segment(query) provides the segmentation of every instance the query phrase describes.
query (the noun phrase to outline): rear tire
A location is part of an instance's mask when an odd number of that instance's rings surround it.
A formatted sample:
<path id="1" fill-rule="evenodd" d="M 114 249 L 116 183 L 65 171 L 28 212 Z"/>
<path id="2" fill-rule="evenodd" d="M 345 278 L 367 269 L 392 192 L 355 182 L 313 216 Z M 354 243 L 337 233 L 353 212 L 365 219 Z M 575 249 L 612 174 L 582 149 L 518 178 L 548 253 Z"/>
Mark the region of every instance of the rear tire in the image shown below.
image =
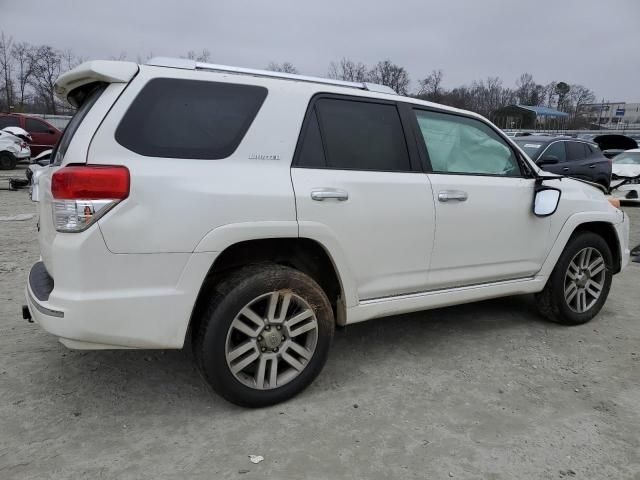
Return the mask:
<path id="1" fill-rule="evenodd" d="M 600 236 L 591 232 L 582 232 L 571 238 L 557 262 L 543 291 L 535 295 L 538 308 L 541 314 L 551 321 L 566 325 L 578 325 L 588 322 L 600 311 L 606 300 L 611 287 L 613 259 L 611 251 L 605 240 Z"/>
<path id="2" fill-rule="evenodd" d="M 278 403 L 291 398 L 308 386 L 320 372 L 326 361 L 334 331 L 334 318 L 330 302 L 321 287 L 310 277 L 292 268 L 267 264 L 243 267 L 231 273 L 208 289 L 206 301 L 196 318 L 193 336 L 193 349 L 196 362 L 204 377 L 216 392 L 232 403 L 247 407 L 262 407 Z"/>
<path id="3" fill-rule="evenodd" d="M 0 170 L 10 170 L 15 168 L 17 161 L 14 155 L 9 152 L 0 152 Z"/>

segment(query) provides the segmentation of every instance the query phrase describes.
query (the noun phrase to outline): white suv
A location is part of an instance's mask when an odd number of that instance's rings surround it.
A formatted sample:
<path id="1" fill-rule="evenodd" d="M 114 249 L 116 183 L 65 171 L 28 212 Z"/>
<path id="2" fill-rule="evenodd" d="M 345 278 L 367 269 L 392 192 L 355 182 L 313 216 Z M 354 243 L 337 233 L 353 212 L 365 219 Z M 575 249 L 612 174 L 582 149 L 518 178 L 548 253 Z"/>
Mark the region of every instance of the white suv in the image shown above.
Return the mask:
<path id="1" fill-rule="evenodd" d="M 86 62 L 57 80 L 56 92 L 79 108 L 52 156 L 52 165 L 40 177 L 39 239 L 42 259 L 32 268 L 26 291 L 28 306 L 24 312 L 68 347 L 82 349 L 141 348 L 181 348 L 190 337 L 198 365 L 214 389 L 230 401 L 245 406 L 263 406 L 284 400 L 303 390 L 323 368 L 335 327 L 379 317 L 515 294 L 535 293 L 543 316 L 568 325 L 584 323 L 596 315 L 606 300 L 613 276 L 629 263 L 628 219 L 593 185 L 543 172 L 497 128 L 479 115 L 394 94 L 386 87 L 159 58 L 146 65 L 109 61 Z"/>

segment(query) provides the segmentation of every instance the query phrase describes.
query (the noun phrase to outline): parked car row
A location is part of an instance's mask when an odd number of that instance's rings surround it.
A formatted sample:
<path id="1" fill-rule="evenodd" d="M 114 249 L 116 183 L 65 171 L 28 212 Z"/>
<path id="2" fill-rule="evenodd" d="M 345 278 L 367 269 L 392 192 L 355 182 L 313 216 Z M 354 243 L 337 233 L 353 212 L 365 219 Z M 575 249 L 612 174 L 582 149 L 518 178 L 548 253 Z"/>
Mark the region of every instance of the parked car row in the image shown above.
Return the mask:
<path id="1" fill-rule="evenodd" d="M 62 132 L 44 120 L 27 115 L 10 113 L 0 113 L 0 131 L 2 135 L 0 139 L 0 170 L 6 170 L 15 168 L 16 164 L 37 156 L 55 146 L 61 137 Z"/>

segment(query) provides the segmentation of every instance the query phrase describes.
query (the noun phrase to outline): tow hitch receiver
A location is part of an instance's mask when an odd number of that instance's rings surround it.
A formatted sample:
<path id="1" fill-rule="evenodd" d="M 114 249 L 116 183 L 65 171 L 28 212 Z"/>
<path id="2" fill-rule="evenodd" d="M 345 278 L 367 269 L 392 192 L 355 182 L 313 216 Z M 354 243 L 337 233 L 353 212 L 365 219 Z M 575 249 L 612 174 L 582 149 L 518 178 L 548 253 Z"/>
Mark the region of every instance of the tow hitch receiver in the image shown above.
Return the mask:
<path id="1" fill-rule="evenodd" d="M 33 323 L 33 320 L 31 314 L 27 305 L 23 305 L 22 308 L 22 313 L 23 319 L 27 320 L 29 323 Z"/>

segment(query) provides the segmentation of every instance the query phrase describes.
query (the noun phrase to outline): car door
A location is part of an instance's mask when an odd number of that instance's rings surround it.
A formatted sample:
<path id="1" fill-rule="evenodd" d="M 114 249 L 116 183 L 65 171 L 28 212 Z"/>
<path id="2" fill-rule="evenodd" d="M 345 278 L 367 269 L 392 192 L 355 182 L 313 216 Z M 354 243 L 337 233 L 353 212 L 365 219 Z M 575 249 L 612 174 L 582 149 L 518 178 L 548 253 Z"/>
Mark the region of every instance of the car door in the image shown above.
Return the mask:
<path id="1" fill-rule="evenodd" d="M 570 168 L 566 174 L 573 177 L 587 180 L 591 180 L 593 176 L 593 171 L 588 168 L 587 151 L 586 146 L 583 142 L 571 141 L 566 141 L 567 154 L 568 164 Z"/>
<path id="2" fill-rule="evenodd" d="M 436 229 L 429 276 L 429 286 L 433 289 L 458 287 L 533 276 L 540 268 L 548 251 L 550 222 L 548 218 L 537 218 L 532 211 L 535 181 L 526 170 L 511 145 L 488 124 L 473 117 L 426 109 L 414 109 L 419 142 L 429 174 L 436 211 Z"/>
<path id="3" fill-rule="evenodd" d="M 352 279 L 359 300 L 370 299 L 420 291 L 426 288 L 430 254 L 433 246 L 435 215 L 432 193 L 427 177 L 421 170 L 415 141 L 408 143 L 400 113 L 395 102 L 343 96 L 321 95 L 314 98 L 307 112 L 291 171 L 295 194 L 300 236 L 318 240 L 342 266 L 342 273 Z"/>
<path id="4" fill-rule="evenodd" d="M 25 118 L 25 129 L 31 134 L 33 142 L 30 146 L 31 148 L 32 156 L 36 156 L 43 151 L 51 148 L 56 142 L 58 137 L 57 132 L 45 123 L 37 119 L 31 118 Z"/>

